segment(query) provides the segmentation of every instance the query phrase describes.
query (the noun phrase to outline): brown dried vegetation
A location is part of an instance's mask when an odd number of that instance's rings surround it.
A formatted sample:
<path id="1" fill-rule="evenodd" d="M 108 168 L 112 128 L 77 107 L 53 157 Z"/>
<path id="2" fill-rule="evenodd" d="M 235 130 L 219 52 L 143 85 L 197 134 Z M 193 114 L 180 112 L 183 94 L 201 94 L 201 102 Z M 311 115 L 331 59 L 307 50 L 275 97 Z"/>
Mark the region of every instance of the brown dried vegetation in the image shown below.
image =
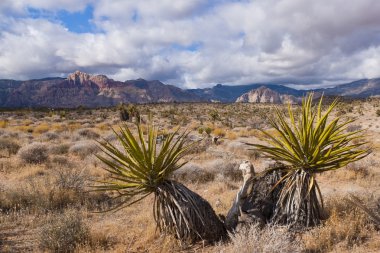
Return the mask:
<path id="1" fill-rule="evenodd" d="M 296 233 L 282 227 L 260 227 L 256 225 L 240 228 L 229 240 L 212 245 L 199 243 L 184 249 L 172 236 L 163 236 L 157 232 L 152 213 L 153 196 L 115 213 L 97 213 L 110 208 L 110 194 L 90 192 L 88 186 L 95 180 L 103 180 L 107 176 L 94 156 L 98 151 L 94 146 L 93 138 L 99 140 L 106 139 L 116 144 L 112 137 L 111 126 L 116 127 L 120 122 L 117 109 L 77 110 L 67 110 L 64 115 L 40 111 L 22 111 L 0 112 L 0 144 L 1 148 L 0 165 L 0 252 L 39 252 L 43 250 L 50 252 L 175 252 L 183 251 L 216 252 L 378 252 L 380 248 L 379 228 L 367 212 L 346 199 L 353 193 L 368 209 L 376 211 L 380 190 L 380 149 L 380 131 L 378 127 L 375 104 L 380 101 L 373 101 L 344 103 L 340 106 L 345 113 L 341 117 L 358 117 L 355 128 L 366 129 L 374 152 L 363 160 L 336 171 L 318 176 L 318 181 L 326 200 L 326 219 L 319 225 L 308 230 Z M 160 126 L 159 131 L 164 134 L 181 125 L 191 130 L 189 137 L 194 140 L 203 139 L 189 155 L 191 162 L 172 176 L 209 202 L 217 214 L 226 215 L 242 182 L 240 174 L 236 169 L 241 160 L 250 160 L 258 173 L 272 163 L 247 149 L 243 142 L 263 143 L 258 129 L 268 129 L 267 115 L 274 112 L 269 105 L 243 104 L 158 104 L 136 106 L 141 115 L 141 121 L 147 123 L 150 114 L 155 125 Z M 47 149 L 37 158 L 21 155 L 33 143 L 41 143 Z M 59 245 L 66 245 L 66 251 L 54 245 L 60 238 L 66 239 Z M 211 141 L 215 133 L 222 138 L 217 146 Z M 210 118 L 209 112 L 218 112 L 218 118 Z M 210 138 L 204 129 L 209 129 Z M 52 236 L 40 236 L 46 233 Z"/>

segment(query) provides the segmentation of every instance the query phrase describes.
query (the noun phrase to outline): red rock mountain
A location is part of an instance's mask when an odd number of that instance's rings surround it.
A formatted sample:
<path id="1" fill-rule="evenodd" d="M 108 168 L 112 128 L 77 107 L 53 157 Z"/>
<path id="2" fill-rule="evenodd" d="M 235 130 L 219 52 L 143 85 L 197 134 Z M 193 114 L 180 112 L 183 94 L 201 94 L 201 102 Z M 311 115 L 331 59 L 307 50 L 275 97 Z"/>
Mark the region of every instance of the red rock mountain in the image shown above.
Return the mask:
<path id="1" fill-rule="evenodd" d="M 73 107 L 84 106 L 89 107 L 112 106 L 119 104 L 121 102 L 141 103 L 164 102 L 185 102 L 200 101 L 199 96 L 171 85 L 166 85 L 156 80 L 152 81 L 147 81 L 142 79 L 130 80 L 123 82 L 114 80 L 102 75 L 92 75 L 78 71 L 71 74 L 65 79 L 61 78 L 50 78 L 26 81 L 0 80 L 0 107 Z"/>
<path id="2" fill-rule="evenodd" d="M 297 103 L 309 91 L 293 89 L 279 84 L 264 84 L 256 83 L 245 85 L 225 85 L 219 84 L 213 87 L 201 89 L 183 89 L 170 85 L 164 84 L 157 80 L 149 81 L 142 79 L 122 81 L 113 80 L 104 75 L 93 75 L 77 71 L 64 78 L 50 78 L 22 81 L 0 79 L 0 107 L 4 108 L 31 107 L 71 108 L 80 106 L 93 107 L 105 107 L 117 105 L 121 102 L 128 103 L 181 102 L 209 102 L 213 101 L 228 102 L 277 103 Z M 375 79 L 365 79 L 345 84 L 338 85 L 332 88 L 313 90 L 319 94 L 360 98 L 380 96 L 380 78 Z"/>

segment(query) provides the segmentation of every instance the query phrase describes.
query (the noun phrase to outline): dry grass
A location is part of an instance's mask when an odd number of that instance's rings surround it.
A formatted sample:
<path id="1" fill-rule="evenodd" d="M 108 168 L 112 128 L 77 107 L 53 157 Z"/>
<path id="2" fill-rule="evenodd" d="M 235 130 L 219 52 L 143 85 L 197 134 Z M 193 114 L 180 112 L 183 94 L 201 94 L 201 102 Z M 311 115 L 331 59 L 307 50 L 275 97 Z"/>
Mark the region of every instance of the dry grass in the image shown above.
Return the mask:
<path id="1" fill-rule="evenodd" d="M 303 235 L 303 240 L 305 244 L 305 250 L 308 252 L 347 252 L 355 249 L 368 242 L 370 238 L 375 236 L 376 232 L 373 227 L 369 222 L 368 217 L 364 212 L 343 198 L 336 198 L 328 200 L 328 210 L 327 210 L 329 217 L 322 226 L 319 227 L 307 232 Z M 380 246 L 378 243 L 374 243 L 368 250 L 374 250 L 376 245 Z"/>
<path id="2" fill-rule="evenodd" d="M 33 132 L 33 133 L 38 134 L 40 134 L 48 132 L 50 129 L 50 125 L 47 123 L 42 123 L 34 127 Z"/>
<path id="3" fill-rule="evenodd" d="M 38 240 L 39 246 L 42 250 L 47 250 L 52 252 L 63 253 L 67 253 L 74 252 L 78 246 L 88 244 L 89 238 L 89 228 L 84 223 L 82 219 L 75 210 L 70 210 L 72 211 L 67 211 L 62 214 L 57 214 L 47 218 L 44 224 L 40 227 L 39 232 Z"/>
<path id="4" fill-rule="evenodd" d="M 6 120 L 0 120 L 0 128 L 6 128 L 8 125 L 8 121 Z"/>
<path id="5" fill-rule="evenodd" d="M 226 133 L 227 132 L 223 129 L 221 128 L 217 128 L 213 130 L 213 135 L 216 136 L 221 137 L 225 137 Z"/>
<path id="6" fill-rule="evenodd" d="M 220 252 L 233 253 L 237 252 L 242 253 L 250 253 L 254 252 L 269 253 L 295 253 L 303 251 L 303 246 L 302 242 L 298 239 L 296 235 L 288 231 L 287 228 L 281 227 L 275 227 L 269 226 L 263 229 L 261 229 L 258 225 L 254 224 L 253 225 L 241 228 L 236 234 L 230 234 L 230 242 L 226 245 L 220 245 Z"/>
<path id="7" fill-rule="evenodd" d="M 379 149 L 374 149 L 373 154 L 365 159 L 340 170 L 318 176 L 318 181 L 325 197 L 328 217 L 320 226 L 295 234 L 279 227 L 268 227 L 261 229 L 256 226 L 243 228 L 228 241 L 213 245 L 196 244 L 189 248 L 182 248 L 173 237 L 160 235 L 156 230 L 152 214 L 153 197 L 149 197 L 137 204 L 115 213 L 94 213 L 109 208 L 109 195 L 88 191 L 92 180 L 103 180 L 106 175 L 93 155 L 97 151 L 95 139 L 104 138 L 116 143 L 109 127 L 119 124 L 117 111 L 99 109 L 90 111 L 68 110 L 63 118 L 43 112 L 2 112 L 0 123 L 1 138 L 0 143 L 4 154 L 0 159 L 0 252 L 38 252 L 54 248 L 59 239 L 52 240 L 42 247 L 40 231 L 48 232 L 48 236 L 63 234 L 73 228 L 72 234 L 86 235 L 79 241 L 64 235 L 67 248 L 75 248 L 76 252 L 283 252 L 378 252 L 380 248 L 380 236 L 366 213 L 343 200 L 348 193 L 353 193 L 366 203 L 372 194 L 374 199 L 380 196 Z M 241 160 L 252 160 L 256 171 L 264 170 L 269 162 L 245 147 L 243 142 L 259 142 L 264 136 L 258 129 L 269 130 L 265 120 L 272 111 L 271 105 L 234 104 L 158 104 L 154 105 L 139 105 L 143 121 L 148 123 L 148 112 L 163 134 L 176 128 L 181 124 L 190 131 L 193 139 L 203 139 L 190 154 L 191 162 L 176 173 L 175 178 L 206 199 L 218 214 L 226 215 L 243 180 L 237 167 Z M 352 117 L 359 117 L 357 124 L 351 130 L 369 128 L 370 139 L 374 147 L 380 146 L 380 128 L 376 128 L 376 100 L 367 102 L 351 103 L 352 109 L 342 108 Z M 46 148 L 43 153 L 46 157 L 36 163 L 29 163 L 42 152 L 30 151 L 27 160 L 20 159 L 22 150 L 27 149 L 32 142 L 42 142 Z M 205 132 L 206 130 L 213 135 L 224 135 L 223 142 L 215 146 Z M 221 118 L 212 123 L 207 113 L 215 109 Z M 20 146 L 19 154 L 15 154 L 15 149 L 8 153 L 11 147 L 7 140 Z M 62 220 L 66 220 L 60 226 L 56 225 Z M 363 107 L 361 116 L 359 106 Z M 197 132 L 202 127 L 203 133 Z"/>

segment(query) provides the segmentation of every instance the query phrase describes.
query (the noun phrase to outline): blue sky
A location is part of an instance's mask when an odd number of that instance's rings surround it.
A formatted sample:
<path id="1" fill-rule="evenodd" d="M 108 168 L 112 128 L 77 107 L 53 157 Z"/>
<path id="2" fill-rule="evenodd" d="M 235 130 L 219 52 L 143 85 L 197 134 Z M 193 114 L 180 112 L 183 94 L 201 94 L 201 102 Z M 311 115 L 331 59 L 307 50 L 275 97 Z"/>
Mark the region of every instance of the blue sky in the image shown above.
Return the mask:
<path id="1" fill-rule="evenodd" d="M 27 10 L 28 16 L 35 19 L 44 19 L 48 20 L 52 22 L 56 22 L 67 28 L 70 32 L 77 33 L 92 33 L 97 31 L 93 23 L 92 25 L 93 15 L 94 10 L 92 5 L 87 5 L 84 9 L 76 11 L 61 10 L 55 11 L 47 11 L 43 9 L 29 8 Z"/>
<path id="2" fill-rule="evenodd" d="M 259 82 L 274 82 L 313 87 L 327 86 L 359 79 L 380 77 L 380 2 L 373 0 L 352 0 L 349 5 L 345 0 L 318 0 L 314 1 L 292 0 L 257 0 L 253 1 L 215 0 L 206 1 L 200 0 L 143 0 L 139 1 L 109 0 L 1 0 L 0 7 L 0 78 L 26 79 L 50 76 L 64 76 L 78 69 L 94 74 L 105 74 L 114 79 L 121 80 L 141 78 L 156 79 L 183 87 L 207 87 L 216 83 L 235 84 L 245 84 Z"/>
<path id="3" fill-rule="evenodd" d="M 88 33 L 95 32 L 94 25 L 90 22 L 93 18 L 93 7 L 89 4 L 85 9 L 80 11 L 74 12 L 69 12 L 65 10 L 59 11 L 57 15 L 57 19 L 66 27 L 67 27 L 69 31 L 76 33 Z"/>

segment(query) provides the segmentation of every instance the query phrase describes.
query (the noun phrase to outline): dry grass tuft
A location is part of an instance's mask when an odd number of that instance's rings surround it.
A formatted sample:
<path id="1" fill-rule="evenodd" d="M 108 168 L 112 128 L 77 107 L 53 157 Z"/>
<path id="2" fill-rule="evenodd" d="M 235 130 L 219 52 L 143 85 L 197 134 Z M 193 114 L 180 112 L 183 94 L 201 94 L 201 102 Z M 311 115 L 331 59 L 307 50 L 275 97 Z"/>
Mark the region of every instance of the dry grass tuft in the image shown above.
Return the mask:
<path id="1" fill-rule="evenodd" d="M 358 208 L 345 199 L 339 199 L 330 199 L 327 204 L 327 210 L 329 217 L 324 223 L 324 224 L 307 232 L 303 236 L 306 251 L 315 253 L 320 252 L 328 252 L 337 250 L 341 250 L 341 252 L 347 252 L 364 243 L 370 238 L 373 232 L 373 227 L 369 224 L 367 216 Z"/>
<path id="2" fill-rule="evenodd" d="M 64 212 L 66 213 L 53 215 L 47 219 L 45 221 L 39 232 L 38 242 L 41 249 L 59 253 L 65 253 L 74 252 L 79 245 L 83 245 L 88 243 L 90 235 L 88 226 L 83 222 L 82 218 L 77 211 L 72 210 Z"/>
<path id="3" fill-rule="evenodd" d="M 302 243 L 293 233 L 289 232 L 287 228 L 282 227 L 268 226 L 262 229 L 257 225 L 253 225 L 249 227 L 244 227 L 240 229 L 237 233 L 230 235 L 230 242 L 226 245 L 220 245 L 220 252 L 231 253 L 239 252 L 240 253 L 250 253 L 254 252 L 267 253 L 276 253 L 274 252 L 283 253 L 293 253 L 302 252 L 303 248 Z"/>
<path id="4" fill-rule="evenodd" d="M 34 133 L 39 134 L 45 133 L 49 131 L 50 129 L 50 125 L 47 123 L 42 123 L 38 125 L 33 129 L 33 131 Z"/>

